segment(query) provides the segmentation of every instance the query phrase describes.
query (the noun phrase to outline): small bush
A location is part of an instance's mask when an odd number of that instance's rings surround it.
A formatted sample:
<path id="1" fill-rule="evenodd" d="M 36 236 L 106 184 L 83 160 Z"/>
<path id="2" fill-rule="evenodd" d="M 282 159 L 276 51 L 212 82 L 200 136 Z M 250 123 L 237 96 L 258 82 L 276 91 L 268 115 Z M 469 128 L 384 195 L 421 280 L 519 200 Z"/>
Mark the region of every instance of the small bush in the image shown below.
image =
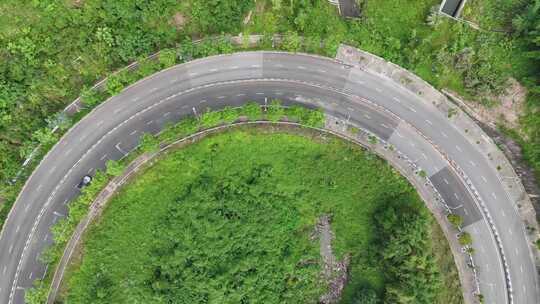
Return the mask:
<path id="1" fill-rule="evenodd" d="M 208 110 L 201 116 L 200 122 L 203 128 L 209 128 L 213 127 L 217 125 L 221 122 L 222 118 L 221 117 L 221 113 L 217 111 L 211 111 L 210 109 L 206 109 Z"/>
<path id="2" fill-rule="evenodd" d="M 260 105 L 255 102 L 248 102 L 242 109 L 242 114 L 246 115 L 247 116 L 249 120 L 254 121 L 260 119 L 262 115 L 262 111 Z"/>
<path id="3" fill-rule="evenodd" d="M 109 95 L 112 96 L 116 95 L 122 91 L 124 87 L 123 83 L 122 83 L 120 78 L 116 75 L 111 75 L 108 79 L 106 83 L 106 90 Z"/>
<path id="4" fill-rule="evenodd" d="M 235 122 L 239 118 L 239 114 L 237 110 L 230 107 L 225 107 L 221 112 L 221 117 L 223 121 L 230 124 L 231 123 Z"/>
<path id="5" fill-rule="evenodd" d="M 268 107 L 267 113 L 267 117 L 270 121 L 275 122 L 279 121 L 284 115 L 285 113 L 284 109 L 281 105 L 281 101 L 276 99 L 273 99 Z"/>
<path id="6" fill-rule="evenodd" d="M 463 219 L 461 216 L 454 214 L 449 214 L 447 217 L 448 220 L 454 227 L 459 228 L 463 223 Z"/>
<path id="7" fill-rule="evenodd" d="M 463 246 L 471 245 L 472 243 L 472 239 L 471 235 L 467 232 L 462 232 L 459 237 L 458 239 L 460 244 Z"/>
<path id="8" fill-rule="evenodd" d="M 317 109 L 315 110 L 306 110 L 308 114 L 304 116 L 300 123 L 307 126 L 320 128 L 324 126 L 325 122 L 325 116 L 321 109 Z"/>
<path id="9" fill-rule="evenodd" d="M 112 160 L 108 160 L 106 163 L 106 174 L 113 177 L 119 176 L 123 173 L 124 169 L 124 165 L 116 161 Z"/>
<path id="10" fill-rule="evenodd" d="M 155 152 L 159 150 L 159 141 L 157 138 L 150 134 L 146 133 L 141 137 L 140 146 L 141 150 L 144 152 Z"/>

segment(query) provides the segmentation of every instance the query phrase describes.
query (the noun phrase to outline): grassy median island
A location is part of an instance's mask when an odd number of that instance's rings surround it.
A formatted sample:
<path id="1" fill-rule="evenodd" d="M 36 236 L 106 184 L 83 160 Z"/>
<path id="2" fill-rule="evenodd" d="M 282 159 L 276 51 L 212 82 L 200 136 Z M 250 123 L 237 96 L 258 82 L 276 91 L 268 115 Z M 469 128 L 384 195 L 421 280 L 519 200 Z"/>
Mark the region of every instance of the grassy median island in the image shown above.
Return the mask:
<path id="1" fill-rule="evenodd" d="M 348 282 L 340 295 L 342 303 L 461 303 L 459 284 L 455 269 L 447 269 L 453 259 L 440 231 L 432 232 L 437 226 L 413 189 L 407 181 L 382 160 L 350 143 L 316 133 L 300 131 L 296 134 L 269 127 L 263 128 L 242 128 L 208 137 L 194 144 L 167 154 L 126 187 L 111 201 L 98 223 L 92 226 L 86 236 L 81 260 L 66 274 L 67 281 L 62 298 L 68 303 L 317 303 L 321 297 L 329 295 L 338 273 L 325 273 L 324 265 L 331 265 L 322 256 L 321 243 L 328 240 L 335 264 L 344 265 L 348 271 Z M 451 291 L 441 283 L 454 282 Z"/>

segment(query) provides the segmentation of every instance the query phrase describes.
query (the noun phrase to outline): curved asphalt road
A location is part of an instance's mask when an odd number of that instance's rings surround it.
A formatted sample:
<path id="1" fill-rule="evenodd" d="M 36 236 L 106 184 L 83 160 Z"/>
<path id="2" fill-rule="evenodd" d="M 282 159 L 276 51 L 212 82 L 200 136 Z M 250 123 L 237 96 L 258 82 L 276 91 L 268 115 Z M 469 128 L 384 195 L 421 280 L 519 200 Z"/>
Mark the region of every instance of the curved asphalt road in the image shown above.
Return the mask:
<path id="1" fill-rule="evenodd" d="M 326 112 L 372 132 L 412 158 L 422 167 L 447 203 L 465 218 L 464 228 L 473 235 L 475 251 L 474 257 L 479 271 L 481 292 L 485 295 L 485 303 L 509 303 L 502 264 L 494 239 L 483 215 L 462 182 L 449 168 L 447 160 L 425 138 L 432 142 L 467 173 L 486 204 L 499 234 L 507 260 L 514 303 L 539 303 L 535 265 L 525 237 L 524 227 L 513 204 L 508 198 L 493 168 L 488 165 L 488 160 L 437 110 L 393 82 L 326 58 L 306 55 L 270 52 L 247 52 L 206 58 L 177 66 L 159 73 L 132 86 L 100 106 L 73 127 L 49 153 L 28 180 L 11 212 L 0 237 L 0 303 L 24 303 L 24 289 L 31 286 L 32 281 L 44 274 L 46 266 L 40 262 L 39 255 L 51 242 L 50 226 L 67 213 L 67 204 L 79 193 L 76 187 L 82 176 L 103 167 L 106 160 L 119 158 L 134 148 L 143 132 L 157 132 L 166 124 L 209 108 L 217 109 L 229 105 L 239 105 L 252 100 L 262 103 L 268 98 L 279 98 L 286 103 L 320 107 Z"/>

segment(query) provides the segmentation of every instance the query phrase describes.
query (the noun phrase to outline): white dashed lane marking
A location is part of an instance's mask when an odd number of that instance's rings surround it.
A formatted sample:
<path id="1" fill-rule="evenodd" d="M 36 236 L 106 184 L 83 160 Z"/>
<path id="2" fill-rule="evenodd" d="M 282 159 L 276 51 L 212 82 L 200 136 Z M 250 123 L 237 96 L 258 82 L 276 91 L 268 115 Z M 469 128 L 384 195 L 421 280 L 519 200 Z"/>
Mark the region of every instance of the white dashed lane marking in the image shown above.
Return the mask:
<path id="1" fill-rule="evenodd" d="M 462 149 L 458 146 L 456 146 L 456 148 L 459 152 L 463 152 Z"/>

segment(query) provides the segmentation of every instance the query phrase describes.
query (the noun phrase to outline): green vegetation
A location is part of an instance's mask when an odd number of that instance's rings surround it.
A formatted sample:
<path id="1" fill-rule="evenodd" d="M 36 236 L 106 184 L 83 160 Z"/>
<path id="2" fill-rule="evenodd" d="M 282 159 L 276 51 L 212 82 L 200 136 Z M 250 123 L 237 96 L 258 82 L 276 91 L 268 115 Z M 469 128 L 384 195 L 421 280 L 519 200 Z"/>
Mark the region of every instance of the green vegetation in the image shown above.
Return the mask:
<path id="1" fill-rule="evenodd" d="M 463 223 L 463 219 L 461 216 L 454 214 L 449 214 L 447 217 L 448 221 L 456 228 L 460 228 Z"/>
<path id="2" fill-rule="evenodd" d="M 156 137 L 143 133 L 138 149 L 119 161 L 107 161 L 105 172 L 98 172 L 90 187 L 84 188 L 82 195 L 70 203 L 68 217 L 60 220 L 53 228 L 54 244 L 46 250 L 41 260 L 51 266 L 50 270 L 54 269 L 60 260 L 64 249 L 70 237 L 73 233 L 77 225 L 87 213 L 88 208 L 95 198 L 97 194 L 111 178 L 121 175 L 124 168 L 133 160 L 142 153 L 152 153 L 157 151 L 160 145 L 167 145 L 204 129 L 232 123 L 245 116 L 249 120 L 263 120 L 268 118 L 257 103 L 251 102 L 242 107 L 236 108 L 225 107 L 222 111 L 212 112 L 208 111 L 204 114 L 214 116 L 214 125 L 205 124 L 201 118 L 187 118 L 174 125 L 168 126 Z M 321 127 L 324 123 L 325 118 L 320 110 L 313 110 L 296 106 L 283 109 L 283 118 L 308 127 Z M 33 289 L 24 295 L 28 303 L 44 303 L 54 271 L 49 271 L 42 280 L 35 280 Z M 257 108 L 258 116 L 252 116 Z M 276 100 L 274 104 L 279 104 L 280 100 Z"/>
<path id="3" fill-rule="evenodd" d="M 525 156 L 536 168 L 540 168 L 540 114 L 538 46 L 538 0 L 480 0 L 467 3 L 464 16 L 486 29 L 502 29 L 506 32 L 480 31 L 435 15 L 432 8 L 441 2 L 437 0 L 397 0 L 361 1 L 363 17 L 359 20 L 343 20 L 336 13 L 336 9 L 324 0 L 262 0 L 184 1 L 160 0 L 145 4 L 135 0 L 25 1 L 6 0 L 0 3 L 0 44 L 6 46 L 0 50 L 0 202 L 0 224 L 4 219 L 27 176 L 62 132 L 50 132 L 54 125 L 59 125 L 61 131 L 70 126 L 70 120 L 78 120 L 86 111 L 71 118 L 56 113 L 80 94 L 89 109 L 127 85 L 162 68 L 194 58 L 234 51 L 233 47 L 223 38 L 194 46 L 190 39 L 221 33 L 261 33 L 267 35 L 261 48 L 271 48 L 269 34 L 284 33 L 284 49 L 333 55 L 339 43 L 344 42 L 360 47 L 410 69 L 439 88 L 449 88 L 472 100 L 486 102 L 503 89 L 508 76 L 514 76 L 529 89 L 527 107 L 519 130 L 511 132 L 523 145 Z M 106 76 L 112 71 L 160 49 L 165 49 L 157 61 L 142 61 L 140 69 L 134 73 L 121 73 L 111 79 L 103 93 L 88 89 L 98 80 Z M 24 161 L 39 143 L 41 147 L 34 154 L 34 160 L 11 186 Z M 253 11 L 251 18 L 246 20 L 249 11 Z"/>
<path id="4" fill-rule="evenodd" d="M 471 245 L 472 243 L 472 239 L 471 235 L 467 232 L 463 232 L 459 235 L 458 239 L 460 244 L 464 246 Z"/>
<path id="5" fill-rule="evenodd" d="M 299 130 L 304 136 L 286 134 L 274 128 L 243 129 L 214 135 L 186 148 L 168 153 L 113 198 L 98 223 L 92 226 L 85 238 L 82 261 L 70 271 L 64 300 L 78 303 L 141 302 L 164 303 L 231 303 L 246 302 L 283 303 L 315 303 L 327 287 L 320 275 L 321 267 L 318 241 L 309 239 L 321 214 L 332 214 L 333 246 L 338 259 L 351 255 L 350 278 L 341 303 L 461 303 L 459 284 L 446 241 L 412 187 L 393 169 L 381 160 L 349 143 L 337 139 Z M 443 288 L 442 282 L 453 282 Z"/>

